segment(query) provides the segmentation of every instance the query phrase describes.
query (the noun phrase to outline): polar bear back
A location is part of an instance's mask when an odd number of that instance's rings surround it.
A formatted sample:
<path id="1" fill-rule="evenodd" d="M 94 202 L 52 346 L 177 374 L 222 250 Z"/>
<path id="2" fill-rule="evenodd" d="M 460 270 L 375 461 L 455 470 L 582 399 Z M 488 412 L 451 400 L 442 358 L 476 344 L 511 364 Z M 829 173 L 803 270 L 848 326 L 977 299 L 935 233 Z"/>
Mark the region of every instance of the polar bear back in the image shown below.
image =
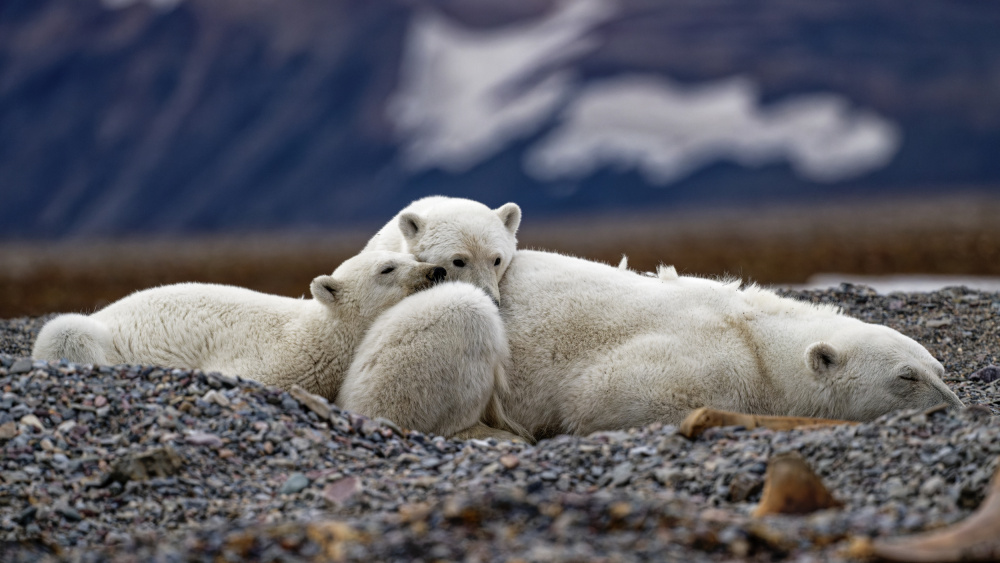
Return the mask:
<path id="1" fill-rule="evenodd" d="M 309 341 L 316 337 L 301 327 L 304 317 L 324 314 L 323 307 L 313 301 L 271 295 L 233 286 L 210 284 L 184 283 L 139 291 L 114 303 L 92 315 L 94 319 L 116 327 L 113 336 L 113 353 L 109 359 L 112 363 L 150 363 L 167 366 L 222 371 L 260 379 L 259 367 L 287 362 L 295 363 L 296 351 L 288 351 L 287 358 L 275 358 L 276 349 L 271 343 L 294 335 L 300 330 L 303 341 Z"/>
<path id="2" fill-rule="evenodd" d="M 547 252 L 518 251 L 501 285 L 501 310 L 511 336 L 537 334 L 546 324 L 565 327 L 549 333 L 564 335 L 574 350 L 587 354 L 616 346 L 642 332 L 699 332 L 710 338 L 723 317 L 743 314 L 750 309 L 744 300 L 735 298 L 736 293 L 731 286 L 702 278 L 684 277 L 669 281 L 621 270 L 608 265 Z"/>
<path id="3" fill-rule="evenodd" d="M 691 277 L 649 277 L 598 263 L 547 252 L 518 251 L 501 285 L 501 312 L 507 331 L 512 361 L 508 376 L 511 387 L 510 415 L 538 438 L 558 432 L 586 433 L 597 429 L 626 428 L 656 421 L 678 423 L 685 413 L 702 405 L 744 412 L 868 420 L 894 408 L 923 408 L 941 402 L 962 404 L 939 378 L 940 365 L 922 346 L 887 327 L 870 325 L 841 314 L 837 309 L 780 297 L 764 289 Z M 822 341 L 835 343 L 841 351 L 860 350 L 865 353 L 837 366 L 867 363 L 871 366 L 834 381 L 810 371 L 806 356 L 811 344 Z M 895 371 L 902 361 L 922 371 L 923 387 L 891 398 Z"/>

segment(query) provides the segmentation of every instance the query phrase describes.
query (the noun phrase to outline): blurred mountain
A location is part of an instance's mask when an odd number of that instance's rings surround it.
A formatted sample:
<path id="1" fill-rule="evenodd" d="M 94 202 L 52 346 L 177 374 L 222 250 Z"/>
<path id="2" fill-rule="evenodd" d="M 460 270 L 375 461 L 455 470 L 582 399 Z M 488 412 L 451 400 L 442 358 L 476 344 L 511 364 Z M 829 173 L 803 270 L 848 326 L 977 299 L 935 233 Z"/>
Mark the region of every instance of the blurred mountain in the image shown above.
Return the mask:
<path id="1" fill-rule="evenodd" d="M 436 193 L 476 198 L 492 205 L 517 200 L 534 218 L 568 213 L 775 202 L 819 202 L 854 197 L 908 197 L 960 190 L 1000 194 L 1000 3 L 979 1 L 701 0 L 430 1 L 406 0 L 6 0 L 0 4 L 0 238 L 17 239 L 345 228 L 381 223 L 414 198 Z"/>

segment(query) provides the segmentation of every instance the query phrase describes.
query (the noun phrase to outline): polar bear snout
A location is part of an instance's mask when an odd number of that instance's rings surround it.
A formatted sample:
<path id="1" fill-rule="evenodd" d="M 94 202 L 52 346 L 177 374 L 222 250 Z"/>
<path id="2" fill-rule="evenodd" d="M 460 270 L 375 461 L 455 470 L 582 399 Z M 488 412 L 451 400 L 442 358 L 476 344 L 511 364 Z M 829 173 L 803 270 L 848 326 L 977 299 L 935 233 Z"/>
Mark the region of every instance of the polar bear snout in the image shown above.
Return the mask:
<path id="1" fill-rule="evenodd" d="M 427 277 L 432 283 L 436 283 L 441 281 L 445 279 L 447 275 L 446 269 L 442 267 L 435 267 L 427 273 Z"/>

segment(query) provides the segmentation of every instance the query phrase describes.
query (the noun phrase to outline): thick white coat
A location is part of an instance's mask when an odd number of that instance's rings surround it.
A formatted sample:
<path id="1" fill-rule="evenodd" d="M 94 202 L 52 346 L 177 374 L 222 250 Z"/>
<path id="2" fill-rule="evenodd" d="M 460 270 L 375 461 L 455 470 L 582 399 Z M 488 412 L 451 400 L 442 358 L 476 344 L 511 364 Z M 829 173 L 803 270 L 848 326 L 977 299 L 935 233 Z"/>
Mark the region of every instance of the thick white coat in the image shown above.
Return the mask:
<path id="1" fill-rule="evenodd" d="M 927 408 L 943 402 L 960 407 L 962 403 L 941 379 L 943 368 L 920 344 L 888 327 L 867 324 L 839 313 L 836 309 L 783 298 L 755 286 L 740 290 L 738 282 L 725 283 L 693 277 L 678 277 L 672 268 L 663 268 L 654 278 L 603 264 L 553 253 L 518 250 L 500 285 L 501 313 L 505 323 L 512 361 L 508 373 L 510 392 L 501 394 L 508 415 L 538 439 L 558 433 L 586 434 L 600 430 L 623 429 L 655 422 L 678 423 L 694 409 L 705 406 L 746 413 L 868 420 L 900 408 Z"/>
<path id="2" fill-rule="evenodd" d="M 494 210 L 473 200 L 440 196 L 430 196 L 413 202 L 401 211 L 370 239 L 363 251 L 384 250 L 410 253 L 420 261 L 432 263 L 446 268 L 448 281 L 463 281 L 481 288 L 497 303 L 499 296 L 498 284 L 516 250 L 516 233 L 521 221 L 521 210 L 515 203 L 508 203 Z"/>
<path id="3" fill-rule="evenodd" d="M 385 312 L 373 324 L 358 348 L 336 401 L 343 408 L 372 417 L 388 418 L 403 427 L 451 435 L 474 426 L 484 412 L 487 425 L 519 432 L 506 418 L 493 390 L 507 389 L 505 369 L 509 359 L 509 350 L 502 321 L 496 306 L 482 290 L 464 282 L 448 282 L 408 297 Z"/>
<path id="4" fill-rule="evenodd" d="M 136 292 L 89 316 L 72 314 L 56 317 L 41 329 L 33 350 L 33 357 L 51 360 L 65 358 L 73 362 L 103 364 L 146 364 L 213 371 L 242 376 L 286 389 L 296 384 L 331 401 L 335 398 L 355 352 L 369 326 L 384 311 L 444 275 L 441 268 L 417 261 L 409 254 L 372 251 L 347 260 L 330 275 L 319 276 L 311 282 L 312 299 L 297 299 L 265 294 L 234 286 L 188 283 L 159 287 Z"/>

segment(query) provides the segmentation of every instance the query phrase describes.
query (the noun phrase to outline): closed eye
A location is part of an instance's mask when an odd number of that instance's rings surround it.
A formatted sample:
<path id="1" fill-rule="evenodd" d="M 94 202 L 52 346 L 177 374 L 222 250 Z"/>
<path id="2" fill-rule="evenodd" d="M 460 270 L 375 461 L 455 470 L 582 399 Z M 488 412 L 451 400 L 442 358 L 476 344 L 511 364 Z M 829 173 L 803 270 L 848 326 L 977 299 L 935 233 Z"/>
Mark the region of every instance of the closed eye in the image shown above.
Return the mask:
<path id="1" fill-rule="evenodd" d="M 381 272 L 381 274 L 388 274 L 394 271 L 396 267 L 392 266 L 386 266 Z"/>
<path id="2" fill-rule="evenodd" d="M 918 381 L 918 378 L 916 374 L 910 371 L 905 371 L 899 375 L 900 378 L 909 381 Z"/>

